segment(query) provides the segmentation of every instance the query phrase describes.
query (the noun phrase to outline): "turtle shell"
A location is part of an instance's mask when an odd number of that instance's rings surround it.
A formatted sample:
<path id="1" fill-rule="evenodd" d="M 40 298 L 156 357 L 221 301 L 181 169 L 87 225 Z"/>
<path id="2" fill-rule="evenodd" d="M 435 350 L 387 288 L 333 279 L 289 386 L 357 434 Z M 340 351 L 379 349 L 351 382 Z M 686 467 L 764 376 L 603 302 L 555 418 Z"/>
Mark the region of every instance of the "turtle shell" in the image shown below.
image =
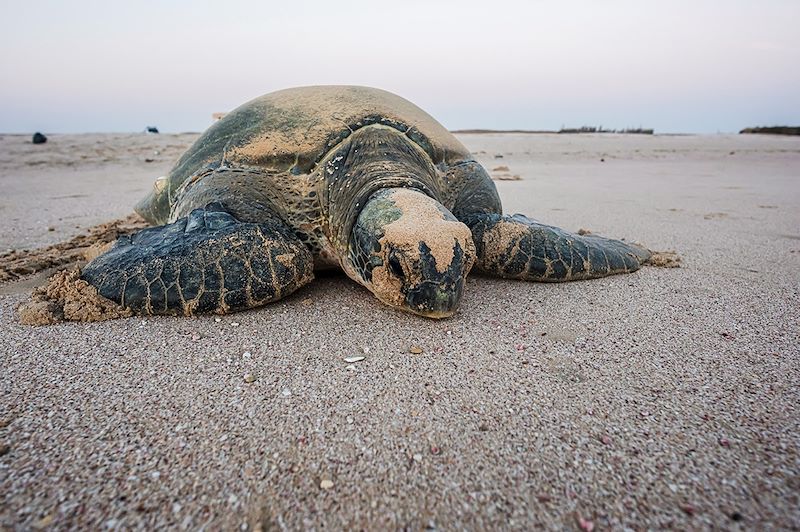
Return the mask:
<path id="1" fill-rule="evenodd" d="M 373 124 L 388 126 L 404 133 L 427 153 L 435 165 L 441 170 L 471 158 L 469 152 L 455 137 L 433 118 L 411 102 L 384 90 L 355 86 L 312 86 L 287 89 L 264 95 L 242 105 L 215 123 L 184 153 L 170 173 L 157 184 L 156 190 L 136 208 L 139 212 L 152 214 L 147 218 L 164 219 L 175 199 L 172 195 L 185 180 L 200 173 L 223 166 L 242 167 L 258 167 L 270 172 L 303 175 L 313 172 L 317 164 L 337 145 L 358 129 Z"/>

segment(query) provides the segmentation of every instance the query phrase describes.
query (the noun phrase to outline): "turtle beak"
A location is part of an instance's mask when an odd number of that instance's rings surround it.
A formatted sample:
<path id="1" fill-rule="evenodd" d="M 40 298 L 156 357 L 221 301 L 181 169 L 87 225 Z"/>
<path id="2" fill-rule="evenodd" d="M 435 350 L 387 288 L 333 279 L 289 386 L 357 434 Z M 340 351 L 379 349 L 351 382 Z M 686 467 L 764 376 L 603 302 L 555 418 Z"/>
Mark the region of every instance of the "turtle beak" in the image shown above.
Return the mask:
<path id="1" fill-rule="evenodd" d="M 463 276 L 452 280 L 447 280 L 443 282 L 425 281 L 407 292 L 405 298 L 406 308 L 414 313 L 431 318 L 444 318 L 452 316 L 455 312 L 463 295 L 464 281 Z"/>
<path id="2" fill-rule="evenodd" d="M 465 284 L 465 279 L 472 265 L 472 261 L 466 258 L 464 252 L 459 244 L 455 242 L 453 257 L 446 270 L 440 272 L 436 267 L 436 261 L 426 244 L 420 243 L 420 256 L 419 269 L 422 279 L 420 283 L 405 287 L 405 307 L 412 312 L 431 318 L 445 318 L 454 314 L 461 300 Z"/>

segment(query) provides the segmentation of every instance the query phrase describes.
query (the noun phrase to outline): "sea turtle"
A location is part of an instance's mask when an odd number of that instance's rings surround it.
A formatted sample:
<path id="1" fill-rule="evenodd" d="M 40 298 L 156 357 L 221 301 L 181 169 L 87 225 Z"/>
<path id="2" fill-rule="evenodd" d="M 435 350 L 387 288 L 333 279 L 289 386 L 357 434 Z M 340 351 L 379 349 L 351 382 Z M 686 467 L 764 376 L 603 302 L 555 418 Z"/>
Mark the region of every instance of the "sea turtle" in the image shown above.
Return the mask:
<path id="1" fill-rule="evenodd" d="M 433 318 L 452 316 L 461 300 L 466 278 L 473 265 L 485 274 L 532 281 L 567 281 L 635 271 L 650 255 L 641 247 L 592 235 L 576 235 L 520 215 L 505 216 L 493 181 L 465 147 L 436 120 L 405 99 L 380 89 L 352 86 L 320 86 L 287 89 L 262 96 L 244 104 L 211 126 L 182 156 L 167 176 L 157 179 L 151 193 L 135 207 L 138 213 L 155 226 L 119 239 L 110 250 L 86 265 L 81 277 L 99 290 L 100 294 L 137 313 L 189 315 L 202 312 L 224 313 L 256 307 L 283 298 L 312 280 L 314 269 L 338 267 L 389 306 Z"/>

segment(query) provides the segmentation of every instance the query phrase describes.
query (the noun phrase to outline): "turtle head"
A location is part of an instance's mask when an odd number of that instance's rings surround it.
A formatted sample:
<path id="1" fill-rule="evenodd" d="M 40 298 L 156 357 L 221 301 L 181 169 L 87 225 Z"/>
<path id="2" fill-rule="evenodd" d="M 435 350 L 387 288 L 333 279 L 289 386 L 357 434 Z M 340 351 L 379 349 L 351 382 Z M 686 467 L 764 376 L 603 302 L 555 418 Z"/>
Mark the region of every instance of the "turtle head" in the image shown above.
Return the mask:
<path id="1" fill-rule="evenodd" d="M 396 308 L 432 318 L 446 318 L 454 313 L 461 299 L 466 277 L 475 261 L 475 249 L 470 230 L 437 201 L 418 190 L 399 188 L 379 190 L 371 196 L 359 214 L 351 234 L 347 262 L 345 269 L 349 275 L 368 288 L 383 302 Z"/>

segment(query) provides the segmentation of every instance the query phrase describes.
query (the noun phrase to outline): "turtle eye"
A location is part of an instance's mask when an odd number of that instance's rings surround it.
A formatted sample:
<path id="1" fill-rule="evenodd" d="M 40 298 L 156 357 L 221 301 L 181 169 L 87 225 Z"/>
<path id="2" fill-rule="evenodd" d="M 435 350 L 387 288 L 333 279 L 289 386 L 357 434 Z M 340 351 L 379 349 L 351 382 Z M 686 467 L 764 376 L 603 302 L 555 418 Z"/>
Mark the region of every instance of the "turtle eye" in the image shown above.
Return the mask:
<path id="1" fill-rule="evenodd" d="M 388 263 L 390 269 L 394 275 L 401 279 L 405 278 L 405 275 L 399 260 L 394 252 L 391 252 L 389 256 Z"/>

